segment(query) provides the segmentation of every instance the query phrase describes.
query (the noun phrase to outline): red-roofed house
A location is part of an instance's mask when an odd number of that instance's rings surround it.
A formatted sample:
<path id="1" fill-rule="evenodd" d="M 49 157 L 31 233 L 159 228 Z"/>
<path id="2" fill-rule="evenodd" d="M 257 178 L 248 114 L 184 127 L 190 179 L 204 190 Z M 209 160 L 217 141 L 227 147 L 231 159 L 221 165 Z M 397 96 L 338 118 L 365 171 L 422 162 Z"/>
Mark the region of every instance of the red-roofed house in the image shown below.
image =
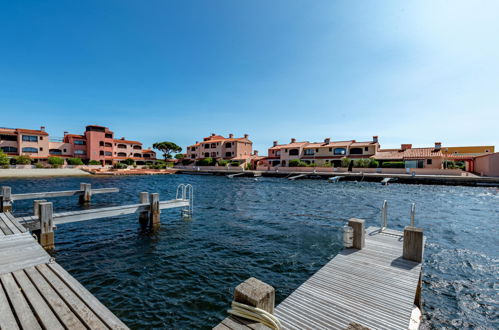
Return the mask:
<path id="1" fill-rule="evenodd" d="M 214 133 L 210 136 L 204 138 L 202 142 L 197 142 L 194 144 L 187 147 L 186 158 L 194 161 L 206 158 L 210 158 L 219 159 L 239 161 L 243 163 L 249 162 L 253 156 L 252 149 L 252 141 L 249 140 L 247 134 L 240 138 L 234 138 L 234 134 L 230 134 L 227 138 Z"/>

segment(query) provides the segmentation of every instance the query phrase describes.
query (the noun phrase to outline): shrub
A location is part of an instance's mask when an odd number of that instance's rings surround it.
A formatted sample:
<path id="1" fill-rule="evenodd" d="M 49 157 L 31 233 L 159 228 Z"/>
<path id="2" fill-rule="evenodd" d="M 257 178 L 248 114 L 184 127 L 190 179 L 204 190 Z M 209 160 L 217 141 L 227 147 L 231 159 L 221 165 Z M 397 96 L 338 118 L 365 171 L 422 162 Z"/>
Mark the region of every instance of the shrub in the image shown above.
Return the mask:
<path id="1" fill-rule="evenodd" d="M 101 162 L 100 162 L 96 160 L 90 160 L 88 163 L 88 165 L 101 165 Z"/>
<path id="2" fill-rule="evenodd" d="M 113 166 L 113 168 L 118 169 L 124 169 L 128 168 L 128 165 L 124 163 L 120 162 L 116 163 Z"/>
<path id="3" fill-rule="evenodd" d="M 181 159 L 185 158 L 185 155 L 180 153 L 179 153 L 175 155 L 175 159 Z"/>
<path id="4" fill-rule="evenodd" d="M 290 160 L 288 164 L 289 167 L 305 167 L 309 166 L 308 164 L 298 159 L 292 159 L 294 160 Z"/>
<path id="5" fill-rule="evenodd" d="M 8 157 L 4 152 L 0 150 L 0 166 L 5 166 L 10 164 L 10 161 Z"/>
<path id="6" fill-rule="evenodd" d="M 351 160 L 347 157 L 342 157 L 341 160 L 341 167 L 349 167 L 350 162 Z"/>
<path id="7" fill-rule="evenodd" d="M 219 166 L 226 166 L 229 162 L 229 161 L 221 159 L 220 158 L 217 162 Z"/>
<path id="8" fill-rule="evenodd" d="M 35 168 L 45 168 L 44 164 L 39 162 L 35 163 Z"/>
<path id="9" fill-rule="evenodd" d="M 365 168 L 369 167 L 370 163 L 370 160 L 368 159 L 356 159 L 358 160 L 354 160 L 354 167 Z"/>
<path id="10" fill-rule="evenodd" d="M 190 159 L 185 158 L 181 160 L 182 165 L 187 165 L 192 163 L 193 161 Z"/>
<path id="11" fill-rule="evenodd" d="M 252 170 L 252 167 L 251 163 L 247 163 L 244 165 L 245 169 L 246 170 Z"/>
<path id="12" fill-rule="evenodd" d="M 376 160 L 372 158 L 370 158 L 370 160 L 369 167 L 372 168 L 378 168 L 379 166 L 379 162 Z"/>
<path id="13" fill-rule="evenodd" d="M 135 161 L 133 159 L 129 158 L 128 158 L 124 160 L 123 163 L 129 166 L 134 165 L 135 163 Z"/>
<path id="14" fill-rule="evenodd" d="M 215 165 L 216 162 L 215 159 L 211 158 L 212 157 L 208 157 L 197 161 L 197 165 L 202 166 L 211 166 Z"/>
<path id="15" fill-rule="evenodd" d="M 67 161 L 68 164 L 71 165 L 84 165 L 83 161 L 81 160 L 83 159 L 77 158 L 68 158 Z"/>
<path id="16" fill-rule="evenodd" d="M 238 161 L 231 161 L 230 164 L 232 166 L 240 166 L 240 162 Z"/>
<path id="17" fill-rule="evenodd" d="M 48 157 L 48 163 L 53 166 L 51 167 L 57 168 L 63 165 L 64 163 L 64 159 L 59 157 Z"/>
<path id="18" fill-rule="evenodd" d="M 25 155 L 20 155 L 22 156 L 17 156 L 15 159 L 17 165 L 30 165 L 32 161 L 30 157 Z"/>
<path id="19" fill-rule="evenodd" d="M 381 167 L 386 168 L 405 168 L 405 163 L 402 161 L 389 161 L 387 162 L 383 162 L 381 165 Z"/>

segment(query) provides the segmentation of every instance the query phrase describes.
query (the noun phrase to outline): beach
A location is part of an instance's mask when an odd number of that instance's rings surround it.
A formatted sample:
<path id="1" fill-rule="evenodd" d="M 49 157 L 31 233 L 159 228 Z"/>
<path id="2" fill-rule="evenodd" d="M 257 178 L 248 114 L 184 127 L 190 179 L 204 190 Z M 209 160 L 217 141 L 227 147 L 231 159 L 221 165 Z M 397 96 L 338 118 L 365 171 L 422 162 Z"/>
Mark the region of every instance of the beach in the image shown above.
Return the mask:
<path id="1" fill-rule="evenodd" d="M 0 178 L 11 178 L 34 177 L 44 177 L 67 176 L 87 176 L 91 174 L 77 168 L 69 168 L 41 169 L 34 168 L 30 169 L 0 169 Z"/>

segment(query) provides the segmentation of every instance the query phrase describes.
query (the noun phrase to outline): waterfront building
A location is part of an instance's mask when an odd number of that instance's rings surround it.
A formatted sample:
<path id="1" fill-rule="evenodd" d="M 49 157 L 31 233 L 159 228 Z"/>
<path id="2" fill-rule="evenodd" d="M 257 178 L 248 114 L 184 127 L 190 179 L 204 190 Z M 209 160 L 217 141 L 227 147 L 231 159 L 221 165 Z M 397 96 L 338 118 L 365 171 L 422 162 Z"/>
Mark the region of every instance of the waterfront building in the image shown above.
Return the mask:
<path id="1" fill-rule="evenodd" d="M 221 159 L 234 161 L 238 161 L 241 163 L 245 163 L 250 161 L 255 156 L 252 151 L 252 141 L 250 141 L 247 134 L 239 138 L 235 138 L 233 134 L 229 134 L 228 138 L 212 133 L 210 136 L 206 137 L 200 142 L 198 141 L 194 144 L 187 147 L 186 158 L 187 159 L 194 161 L 206 158 Z"/>
<path id="2" fill-rule="evenodd" d="M 300 160 L 308 164 L 313 164 L 319 166 L 326 166 L 328 165 L 337 167 L 341 165 L 341 158 L 347 157 L 351 159 L 356 159 L 369 158 L 375 155 L 379 148 L 378 137 L 374 135 L 372 141 L 362 142 L 357 142 L 356 140 L 340 141 L 333 141 L 329 138 L 325 138 L 323 142 L 297 142 L 295 138 L 291 139 L 290 143 L 284 144 L 278 144 L 278 141 L 274 141 L 272 147 L 268 149 L 268 157 L 264 160 L 271 166 L 288 166 L 290 161 L 296 159 Z"/>
<path id="3" fill-rule="evenodd" d="M 45 127 L 41 127 L 40 130 L 14 129 L 0 128 L 0 149 L 10 156 L 27 155 L 36 160 L 47 160 L 49 156 L 68 158 L 80 158 L 85 161 L 98 161 L 103 165 L 111 165 L 122 160 L 130 158 L 136 161 L 139 165 L 147 162 L 156 160 L 156 153 L 150 149 L 142 149 L 142 142 L 127 140 L 124 137 L 116 139 L 113 132 L 106 127 L 95 125 L 87 125 L 84 134 L 71 134 L 64 132 L 63 138 L 49 138 L 49 134 L 45 131 Z"/>

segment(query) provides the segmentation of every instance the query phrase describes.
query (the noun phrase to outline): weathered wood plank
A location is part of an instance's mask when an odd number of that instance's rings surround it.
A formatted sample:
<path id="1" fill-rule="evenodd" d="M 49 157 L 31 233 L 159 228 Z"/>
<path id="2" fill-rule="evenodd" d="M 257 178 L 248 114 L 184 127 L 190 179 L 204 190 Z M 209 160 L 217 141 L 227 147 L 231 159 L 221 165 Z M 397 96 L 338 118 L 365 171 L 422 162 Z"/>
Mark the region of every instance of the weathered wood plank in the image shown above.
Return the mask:
<path id="1" fill-rule="evenodd" d="M 86 304 L 69 288 L 65 284 L 57 275 L 50 270 L 46 264 L 37 265 L 36 268 L 57 292 L 63 299 L 66 303 L 71 308 L 73 312 L 77 314 L 79 318 L 83 321 L 85 325 L 92 329 L 105 329 L 106 327 L 102 322 Z"/>
<path id="2" fill-rule="evenodd" d="M 29 233 L 22 233 L 22 234 L 3 236 L 0 240 L 0 274 L 4 274 L 42 263 L 46 263 L 50 261 L 50 257 Z"/>
<path id="3" fill-rule="evenodd" d="M 24 272 L 23 270 L 19 270 L 13 273 L 16 280 L 36 314 L 38 319 L 45 329 L 55 330 L 59 329 L 63 330 L 64 328 L 59 321 L 48 305 Z"/>
<path id="4" fill-rule="evenodd" d="M 128 329 L 128 327 L 120 320 L 96 298 L 65 270 L 57 263 L 52 263 L 47 266 L 64 281 L 78 296 L 82 300 L 89 306 L 91 306 L 92 310 L 112 329 Z"/>
<path id="5" fill-rule="evenodd" d="M 71 310 L 52 287 L 48 284 L 46 280 L 38 271 L 35 267 L 30 267 L 24 270 L 28 276 L 37 288 L 41 294 L 64 325 L 67 329 L 87 329 L 74 313 Z"/>
<path id="6" fill-rule="evenodd" d="M 15 217 L 9 212 L 5 212 L 7 213 L 4 213 L 7 218 L 11 221 L 21 233 L 23 233 L 27 231 L 27 229 L 19 223 Z"/>
<path id="7" fill-rule="evenodd" d="M 17 285 L 11 273 L 7 274 L 0 275 L 0 279 L 15 312 L 16 317 L 20 324 L 22 328 L 27 329 L 42 329 L 32 311 L 29 305 L 23 295 L 20 289 Z"/>
<path id="8" fill-rule="evenodd" d="M 0 213 L 0 232 L 1 230 L 4 234 L 5 235 L 12 235 L 13 233 L 13 232 L 10 228 L 6 223 L 4 217 L 5 219 L 4 213 Z"/>
<path id="9" fill-rule="evenodd" d="M 67 191 L 43 192 L 30 193 L 18 194 L 12 194 L 11 197 L 13 201 L 17 200 L 36 199 L 51 198 L 60 197 L 79 196 L 84 194 L 84 190 L 71 190 Z M 98 189 L 92 189 L 92 194 L 99 194 L 108 193 L 119 192 L 119 188 L 100 188 Z"/>
<path id="10" fill-rule="evenodd" d="M 5 291 L 0 280 L 0 329 L 12 329 L 14 330 L 19 329 L 17 322 L 10 306 Z"/>

